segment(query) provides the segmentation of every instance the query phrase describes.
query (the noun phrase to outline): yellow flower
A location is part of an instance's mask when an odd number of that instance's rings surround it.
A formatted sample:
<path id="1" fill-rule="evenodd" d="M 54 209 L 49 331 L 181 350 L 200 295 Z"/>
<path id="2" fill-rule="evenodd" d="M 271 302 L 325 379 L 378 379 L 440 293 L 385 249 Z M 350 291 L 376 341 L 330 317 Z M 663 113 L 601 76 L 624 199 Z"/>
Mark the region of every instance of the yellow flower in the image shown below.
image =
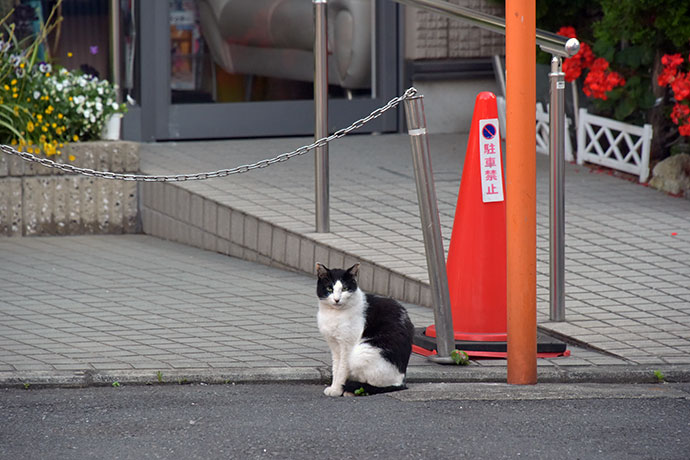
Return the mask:
<path id="1" fill-rule="evenodd" d="M 69 158 L 70 163 L 71 162 L 75 161 L 76 157 L 73 155 L 69 155 L 68 160 Z"/>
<path id="2" fill-rule="evenodd" d="M 42 130 L 43 132 L 47 132 L 48 131 L 48 127 L 46 126 L 42 126 Z"/>
<path id="3" fill-rule="evenodd" d="M 6 84 L 5 83 L 4 88 L 7 92 L 8 91 L 10 90 L 10 86 Z"/>
<path id="4" fill-rule="evenodd" d="M 59 119 L 62 119 L 64 117 L 62 113 L 59 113 L 58 116 Z"/>
<path id="5" fill-rule="evenodd" d="M 27 129 L 29 132 L 33 132 L 35 128 L 35 127 L 32 121 L 29 121 L 27 124 Z"/>
<path id="6" fill-rule="evenodd" d="M 51 125 L 51 126 L 54 130 L 57 126 L 57 125 L 54 121 Z"/>
<path id="7" fill-rule="evenodd" d="M 78 142 L 79 140 L 79 136 L 75 134 L 72 138 L 74 142 Z"/>
<path id="8" fill-rule="evenodd" d="M 43 115 L 41 114 L 37 114 L 35 115 L 38 121 L 41 122 L 43 117 Z"/>
<path id="9" fill-rule="evenodd" d="M 33 153 L 33 148 L 31 147 L 27 147 L 27 152 L 29 153 Z"/>
<path id="10" fill-rule="evenodd" d="M 12 139 L 11 141 L 11 145 L 17 145 L 17 141 L 16 139 Z"/>
<path id="11" fill-rule="evenodd" d="M 18 80 L 14 79 L 11 81 L 11 85 L 16 85 L 17 83 L 17 81 Z"/>
<path id="12" fill-rule="evenodd" d="M 73 57 L 73 53 L 72 52 L 68 52 L 67 54 L 68 58 L 72 58 Z"/>

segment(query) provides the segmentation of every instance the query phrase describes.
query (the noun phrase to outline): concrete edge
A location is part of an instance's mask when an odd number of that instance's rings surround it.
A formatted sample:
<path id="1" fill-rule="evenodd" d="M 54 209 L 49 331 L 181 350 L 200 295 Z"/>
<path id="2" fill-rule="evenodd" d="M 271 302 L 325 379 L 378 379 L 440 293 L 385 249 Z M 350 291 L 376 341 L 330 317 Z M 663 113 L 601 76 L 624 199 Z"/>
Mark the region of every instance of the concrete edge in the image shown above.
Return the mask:
<path id="1" fill-rule="evenodd" d="M 194 369 L 161 371 L 160 378 L 157 370 L 130 370 L 61 372 L 39 371 L 13 372 L 0 372 L 0 388 L 76 388 L 106 386 L 174 384 L 253 384 L 286 383 L 327 384 L 330 380 L 330 370 L 326 368 L 293 368 L 278 367 L 257 369 L 242 368 L 232 369 Z M 690 365 L 626 366 L 601 367 L 583 366 L 565 368 L 538 368 L 538 383 L 592 383 L 609 384 L 690 383 Z M 487 368 L 476 365 L 462 367 L 438 365 L 409 368 L 407 383 L 506 383 L 507 370 L 504 366 Z M 655 372 L 661 373 L 662 379 L 658 378 Z"/>

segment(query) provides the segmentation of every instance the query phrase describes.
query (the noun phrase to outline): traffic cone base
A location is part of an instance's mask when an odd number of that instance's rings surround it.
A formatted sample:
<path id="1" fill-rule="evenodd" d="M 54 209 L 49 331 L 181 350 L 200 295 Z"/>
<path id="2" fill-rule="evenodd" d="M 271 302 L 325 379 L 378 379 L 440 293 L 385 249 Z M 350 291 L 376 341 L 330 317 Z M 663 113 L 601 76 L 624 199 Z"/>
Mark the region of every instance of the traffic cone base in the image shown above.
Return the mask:
<path id="1" fill-rule="evenodd" d="M 501 342 L 507 341 L 507 333 L 466 333 L 459 331 L 454 331 L 454 339 L 457 341 L 478 341 Z M 436 325 L 430 325 L 425 330 L 425 336 L 436 338 Z"/>
<path id="2" fill-rule="evenodd" d="M 459 340 L 456 338 L 455 345 L 455 349 L 464 351 L 472 358 L 507 358 L 507 341 L 503 340 L 499 340 L 495 341 L 491 340 L 480 341 L 474 340 Z M 565 343 L 538 330 L 537 335 L 537 358 L 550 358 L 570 356 L 570 352 Z M 413 352 L 427 357 L 437 355 L 436 342 L 435 338 L 427 335 L 427 329 L 421 328 L 416 328 L 413 340 Z"/>

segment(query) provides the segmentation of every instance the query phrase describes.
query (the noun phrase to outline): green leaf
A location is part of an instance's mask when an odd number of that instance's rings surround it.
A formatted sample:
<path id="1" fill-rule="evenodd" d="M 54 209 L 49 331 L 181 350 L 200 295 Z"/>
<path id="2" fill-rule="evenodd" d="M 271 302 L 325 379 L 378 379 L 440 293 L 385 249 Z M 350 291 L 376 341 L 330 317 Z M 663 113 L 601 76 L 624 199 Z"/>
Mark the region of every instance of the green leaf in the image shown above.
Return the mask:
<path id="1" fill-rule="evenodd" d="M 614 116 L 617 120 L 623 120 L 627 117 L 632 114 L 635 109 L 636 109 L 637 105 L 633 99 L 628 97 L 622 99 L 615 109 Z"/>
<path id="2" fill-rule="evenodd" d="M 644 51 L 642 47 L 638 46 L 631 46 L 621 50 L 616 54 L 614 62 L 621 65 L 633 68 L 637 68 L 641 65 Z"/>
<path id="3" fill-rule="evenodd" d="M 469 357 L 467 353 L 463 351 L 457 350 L 453 350 L 451 353 L 451 357 L 456 364 L 459 365 L 465 365 L 469 364 Z"/>
<path id="4" fill-rule="evenodd" d="M 614 60 L 615 48 L 607 42 L 603 40 L 599 40 L 594 43 L 592 50 L 596 56 L 604 58 L 606 61 L 611 62 Z"/>
<path id="5" fill-rule="evenodd" d="M 641 94 L 643 95 L 639 99 L 639 104 L 641 109 L 648 110 L 652 108 L 656 104 L 656 99 L 653 93 L 648 89 Z"/>

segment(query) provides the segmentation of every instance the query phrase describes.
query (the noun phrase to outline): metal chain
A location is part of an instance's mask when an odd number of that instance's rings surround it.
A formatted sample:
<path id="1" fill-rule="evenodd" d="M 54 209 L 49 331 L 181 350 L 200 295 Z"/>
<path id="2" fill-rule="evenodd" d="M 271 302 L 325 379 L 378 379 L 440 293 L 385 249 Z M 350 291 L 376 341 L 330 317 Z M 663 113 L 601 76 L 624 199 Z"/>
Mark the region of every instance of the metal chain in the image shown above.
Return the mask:
<path id="1" fill-rule="evenodd" d="M 226 176 L 243 173 L 256 169 L 264 168 L 276 163 L 285 161 L 296 156 L 302 155 L 318 147 L 323 146 L 332 141 L 338 139 L 363 126 L 370 121 L 377 118 L 387 111 L 395 107 L 405 100 L 417 96 L 417 90 L 412 86 L 402 95 L 392 99 L 385 105 L 375 110 L 365 117 L 356 121 L 346 128 L 341 129 L 326 137 L 317 140 L 313 143 L 283 154 L 251 164 L 238 166 L 233 168 L 201 173 L 170 175 L 144 175 L 117 173 L 77 167 L 69 164 L 57 163 L 49 159 L 41 158 L 27 152 L 20 152 L 8 145 L 0 145 L 0 150 L 10 155 L 15 155 L 26 161 L 38 163 L 44 166 L 68 172 L 87 176 L 128 181 L 163 182 L 201 180 Z"/>

